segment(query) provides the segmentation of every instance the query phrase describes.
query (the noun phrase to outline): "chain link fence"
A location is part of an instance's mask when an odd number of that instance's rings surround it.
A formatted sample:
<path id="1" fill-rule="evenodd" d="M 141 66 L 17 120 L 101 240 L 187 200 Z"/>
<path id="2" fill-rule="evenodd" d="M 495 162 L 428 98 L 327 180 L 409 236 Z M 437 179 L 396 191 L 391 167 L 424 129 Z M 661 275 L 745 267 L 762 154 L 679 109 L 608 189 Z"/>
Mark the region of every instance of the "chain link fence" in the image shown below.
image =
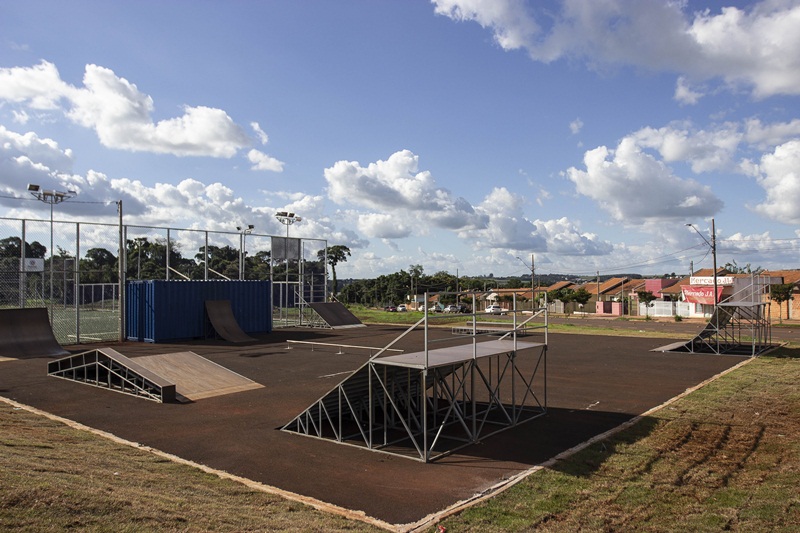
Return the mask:
<path id="1" fill-rule="evenodd" d="M 327 292 L 327 241 L 320 239 L 300 239 L 299 256 L 272 258 L 274 242 L 285 242 L 284 238 L 252 233 L 249 227 L 247 231 L 229 232 L 76 222 L 0 218 L 0 308 L 44 307 L 48 310 L 54 334 L 60 344 L 72 344 L 124 339 L 123 293 L 124 281 L 157 279 L 168 280 L 256 279 L 273 281 L 273 307 L 281 325 L 293 325 L 294 310 L 306 302 L 326 301 Z M 124 243 L 121 280 L 119 258 L 120 242 Z"/>

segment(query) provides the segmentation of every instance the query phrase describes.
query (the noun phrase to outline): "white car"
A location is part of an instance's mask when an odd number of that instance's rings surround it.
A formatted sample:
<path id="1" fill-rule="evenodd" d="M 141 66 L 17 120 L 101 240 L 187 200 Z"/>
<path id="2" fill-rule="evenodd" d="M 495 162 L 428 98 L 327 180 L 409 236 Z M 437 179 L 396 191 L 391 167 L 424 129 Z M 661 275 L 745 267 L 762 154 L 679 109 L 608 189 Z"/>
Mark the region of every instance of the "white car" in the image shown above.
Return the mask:
<path id="1" fill-rule="evenodd" d="M 398 305 L 396 309 L 397 312 L 406 312 L 407 310 L 407 309 L 406 305 L 402 304 L 400 305 Z"/>
<path id="2" fill-rule="evenodd" d="M 491 305 L 486 307 L 485 312 L 489 314 L 497 314 L 499 315 L 506 314 L 507 311 L 500 306 L 498 305 Z"/>

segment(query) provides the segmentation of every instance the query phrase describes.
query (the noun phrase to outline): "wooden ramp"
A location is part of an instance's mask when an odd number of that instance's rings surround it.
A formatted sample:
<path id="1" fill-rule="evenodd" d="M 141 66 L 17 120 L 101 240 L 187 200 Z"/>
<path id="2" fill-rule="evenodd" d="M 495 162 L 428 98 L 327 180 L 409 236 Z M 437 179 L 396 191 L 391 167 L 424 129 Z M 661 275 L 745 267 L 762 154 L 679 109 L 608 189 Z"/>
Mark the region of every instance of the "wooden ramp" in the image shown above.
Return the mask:
<path id="1" fill-rule="evenodd" d="M 61 347 L 54 336 L 46 308 L 16 308 L 14 309 L 0 309 L 0 358 L 58 357 L 67 355 L 70 353 Z"/>
<path id="2" fill-rule="evenodd" d="M 327 325 L 333 329 L 357 327 L 365 327 L 365 325 L 351 312 L 343 305 L 338 302 L 317 302 L 308 304 L 319 316 Z"/>
<path id="3" fill-rule="evenodd" d="M 48 375 L 50 376 L 78 382 L 162 403 L 176 401 L 175 384 L 143 367 L 115 350 L 108 348 L 102 348 L 71 355 L 48 363 Z"/>
<path id="4" fill-rule="evenodd" d="M 263 387 L 262 385 L 229 370 L 192 352 L 182 352 L 140 357 L 132 359 L 110 348 L 100 348 L 48 362 L 48 375 L 115 391 L 159 402 L 192 401 Z"/>
<path id="5" fill-rule="evenodd" d="M 230 300 L 205 300 L 205 306 L 207 315 L 212 326 L 218 335 L 228 342 L 239 343 L 257 341 L 242 330 L 233 313 Z"/>
<path id="6" fill-rule="evenodd" d="M 155 374 L 175 383 L 178 399 L 184 398 L 191 401 L 260 388 L 264 386 L 189 351 L 140 357 L 133 359 L 136 363 Z"/>

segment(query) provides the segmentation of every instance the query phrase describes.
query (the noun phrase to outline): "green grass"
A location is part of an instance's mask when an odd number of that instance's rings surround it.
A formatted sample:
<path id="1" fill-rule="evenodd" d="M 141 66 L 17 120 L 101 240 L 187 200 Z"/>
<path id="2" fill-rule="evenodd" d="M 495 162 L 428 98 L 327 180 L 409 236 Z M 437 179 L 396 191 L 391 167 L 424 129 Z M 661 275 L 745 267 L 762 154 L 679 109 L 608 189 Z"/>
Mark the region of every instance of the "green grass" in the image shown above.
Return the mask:
<path id="1" fill-rule="evenodd" d="M 724 531 L 795 531 L 800 520 L 800 352 L 784 349 L 775 356 L 759 358 L 650 416 L 626 430 L 544 470 L 534 474 L 503 493 L 442 522 L 449 531 L 505 531 L 510 530 L 575 531 Z"/>

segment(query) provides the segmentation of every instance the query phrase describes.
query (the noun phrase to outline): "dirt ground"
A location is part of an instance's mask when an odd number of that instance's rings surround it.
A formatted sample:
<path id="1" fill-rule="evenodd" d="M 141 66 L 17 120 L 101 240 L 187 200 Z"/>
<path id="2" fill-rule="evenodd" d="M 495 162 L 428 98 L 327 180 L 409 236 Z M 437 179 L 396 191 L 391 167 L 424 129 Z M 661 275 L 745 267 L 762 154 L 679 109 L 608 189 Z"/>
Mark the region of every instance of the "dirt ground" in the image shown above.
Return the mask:
<path id="1" fill-rule="evenodd" d="M 197 341 L 179 344 L 122 343 L 109 346 L 130 357 L 190 350 L 263 385 L 264 388 L 209 398 L 186 404 L 160 404 L 47 376 L 44 357 L 0 362 L 0 394 L 8 398 L 154 448 L 237 475 L 354 510 L 393 524 L 408 524 L 463 500 L 660 404 L 741 361 L 740 357 L 657 353 L 649 350 L 673 341 L 666 339 L 550 334 L 547 361 L 547 415 L 500 434 L 429 465 L 399 457 L 300 436 L 277 430 L 366 361 L 367 352 L 338 354 L 335 350 L 319 351 L 300 346 L 287 350 L 287 339 L 383 347 L 405 330 L 399 327 L 371 326 L 344 330 L 284 329 L 261 337 L 258 343 L 236 346 L 216 341 Z M 394 347 L 420 351 L 421 339 L 410 336 Z M 448 336 L 450 331 L 440 330 L 435 335 Z M 87 350 L 86 345 L 70 351 Z"/>

